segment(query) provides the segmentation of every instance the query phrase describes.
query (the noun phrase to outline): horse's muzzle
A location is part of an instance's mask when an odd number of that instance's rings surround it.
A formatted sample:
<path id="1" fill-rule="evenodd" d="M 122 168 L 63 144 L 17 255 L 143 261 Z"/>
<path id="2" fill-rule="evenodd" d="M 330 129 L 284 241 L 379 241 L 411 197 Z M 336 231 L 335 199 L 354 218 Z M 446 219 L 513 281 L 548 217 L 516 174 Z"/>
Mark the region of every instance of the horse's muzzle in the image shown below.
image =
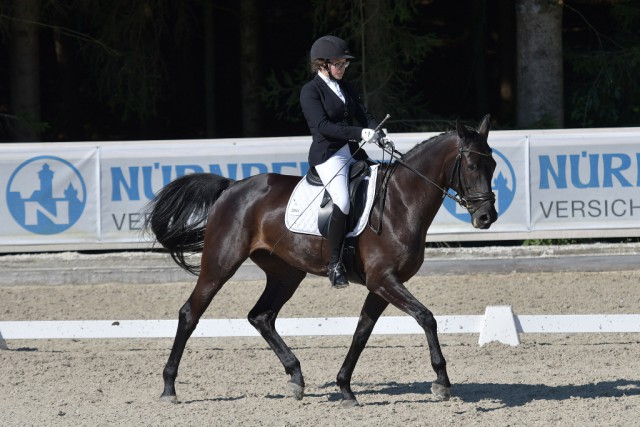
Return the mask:
<path id="1" fill-rule="evenodd" d="M 475 211 L 472 215 L 472 224 L 475 228 L 480 229 L 488 229 L 496 221 L 498 217 L 497 212 L 493 203 L 491 203 Z"/>

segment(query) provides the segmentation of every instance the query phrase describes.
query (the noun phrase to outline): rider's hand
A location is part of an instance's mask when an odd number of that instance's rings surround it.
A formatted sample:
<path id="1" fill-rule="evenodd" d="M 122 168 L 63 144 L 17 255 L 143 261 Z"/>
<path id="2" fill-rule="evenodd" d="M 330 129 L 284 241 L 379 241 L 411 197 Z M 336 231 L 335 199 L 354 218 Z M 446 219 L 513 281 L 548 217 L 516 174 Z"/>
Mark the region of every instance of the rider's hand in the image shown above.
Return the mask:
<path id="1" fill-rule="evenodd" d="M 368 128 L 364 128 L 361 133 L 362 139 L 363 140 L 368 143 L 376 142 L 378 140 L 378 136 L 374 130 Z"/>
<path id="2" fill-rule="evenodd" d="M 395 148 L 394 144 L 388 137 L 384 136 L 379 139 L 378 144 L 383 148 L 385 148 L 391 150 L 395 150 Z"/>

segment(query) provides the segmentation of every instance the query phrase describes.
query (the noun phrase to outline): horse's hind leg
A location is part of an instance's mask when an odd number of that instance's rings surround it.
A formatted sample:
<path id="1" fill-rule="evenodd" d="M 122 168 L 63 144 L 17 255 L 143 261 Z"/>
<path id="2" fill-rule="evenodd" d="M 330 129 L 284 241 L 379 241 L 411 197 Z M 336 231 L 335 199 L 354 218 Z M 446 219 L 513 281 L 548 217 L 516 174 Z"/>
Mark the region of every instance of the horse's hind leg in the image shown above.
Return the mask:
<path id="1" fill-rule="evenodd" d="M 446 361 L 441 350 L 437 333 L 437 322 L 431 311 L 418 301 L 401 282 L 392 279 L 388 279 L 384 286 L 376 287 L 370 290 L 376 293 L 396 307 L 414 318 L 425 332 L 430 352 L 431 365 L 436 374 L 436 379 L 432 385 L 432 392 L 435 397 L 444 400 L 450 398 L 451 386 L 446 367 Z"/>
<path id="2" fill-rule="evenodd" d="M 180 362 L 187 342 L 197 325 L 201 317 L 217 293 L 235 272 L 244 260 L 238 256 L 236 262 L 227 264 L 212 262 L 214 256 L 220 257 L 219 252 L 207 255 L 208 251 L 205 246 L 202 259 L 201 271 L 194 289 L 189 298 L 179 311 L 179 320 L 176 334 L 170 355 L 163 371 L 164 388 L 160 397 L 161 401 L 177 402 L 175 383 Z M 226 269 L 221 269 L 220 265 L 232 265 Z M 209 266 L 219 266 L 214 270 Z"/>
<path id="3" fill-rule="evenodd" d="M 351 389 L 351 381 L 352 375 L 358 360 L 372 332 L 377 321 L 388 305 L 389 303 L 374 293 L 369 293 L 362 308 L 356 330 L 353 337 L 351 346 L 340 370 L 337 376 L 337 384 L 340 389 L 343 398 L 341 406 L 346 407 L 358 406 L 358 403 Z"/>
<path id="4" fill-rule="evenodd" d="M 289 387 L 295 398 L 299 400 L 303 398 L 305 384 L 301 369 L 300 362 L 275 329 L 275 321 L 282 307 L 291 298 L 306 275 L 306 273 L 291 267 L 274 256 L 267 256 L 267 258 L 261 259 L 257 257 L 251 257 L 267 274 L 267 280 L 266 287 L 259 299 L 248 315 L 249 322 L 254 326 L 276 354 L 284 367 L 286 373 L 290 375 Z"/>
<path id="5" fill-rule="evenodd" d="M 177 402 L 175 386 L 175 380 L 177 376 L 179 365 L 187 342 L 197 325 L 200 318 L 224 282 L 218 284 L 203 280 L 199 278 L 195 288 L 189 298 L 179 311 L 179 320 L 176 334 L 170 355 L 163 371 L 164 388 L 160 398 L 162 401 Z"/>

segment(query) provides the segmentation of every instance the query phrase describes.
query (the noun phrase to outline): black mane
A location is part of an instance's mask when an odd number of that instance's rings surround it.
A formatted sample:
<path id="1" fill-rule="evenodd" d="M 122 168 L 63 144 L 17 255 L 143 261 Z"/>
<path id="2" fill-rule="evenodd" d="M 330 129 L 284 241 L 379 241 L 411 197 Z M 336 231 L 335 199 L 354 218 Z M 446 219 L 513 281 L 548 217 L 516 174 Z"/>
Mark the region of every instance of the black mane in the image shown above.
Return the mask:
<path id="1" fill-rule="evenodd" d="M 456 133 L 452 129 L 452 131 L 448 131 L 432 137 L 417 144 L 412 148 L 408 151 L 406 152 L 404 156 L 409 156 L 416 152 L 420 150 L 422 146 L 439 141 L 441 139 L 446 136 L 449 136 Z"/>

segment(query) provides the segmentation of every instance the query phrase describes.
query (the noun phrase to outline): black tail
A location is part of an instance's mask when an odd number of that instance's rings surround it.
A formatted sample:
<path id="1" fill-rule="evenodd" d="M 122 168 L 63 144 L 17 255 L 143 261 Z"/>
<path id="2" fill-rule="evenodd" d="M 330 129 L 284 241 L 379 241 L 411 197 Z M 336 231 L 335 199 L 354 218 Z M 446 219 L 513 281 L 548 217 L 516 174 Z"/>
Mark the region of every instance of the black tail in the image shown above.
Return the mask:
<path id="1" fill-rule="evenodd" d="M 224 177 L 207 173 L 183 175 L 162 188 L 146 208 L 145 232 L 152 232 L 158 242 L 168 251 L 175 262 L 182 268 L 194 275 L 199 273 L 200 264 L 190 264 L 185 257 L 188 253 L 198 252 L 202 250 L 207 217 L 210 209 L 222 193 L 233 181 Z"/>

